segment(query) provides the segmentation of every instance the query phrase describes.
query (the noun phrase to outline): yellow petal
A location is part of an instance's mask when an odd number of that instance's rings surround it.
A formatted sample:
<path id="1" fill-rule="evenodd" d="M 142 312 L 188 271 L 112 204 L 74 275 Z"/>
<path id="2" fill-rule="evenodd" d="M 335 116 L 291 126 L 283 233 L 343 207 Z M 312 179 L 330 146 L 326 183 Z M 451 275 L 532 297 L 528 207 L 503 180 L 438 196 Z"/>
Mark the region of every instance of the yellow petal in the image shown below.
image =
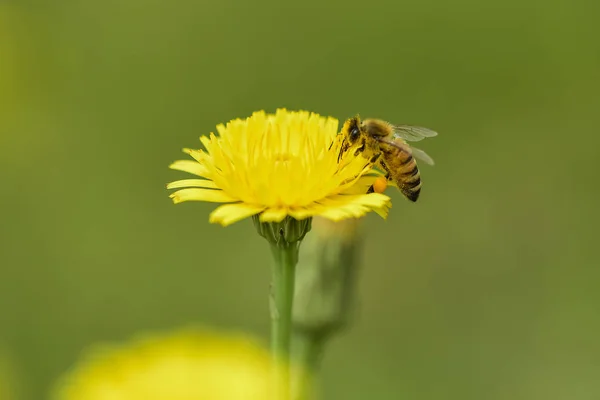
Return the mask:
<path id="1" fill-rule="evenodd" d="M 256 206 L 242 203 L 231 204 L 223 205 L 217 208 L 209 215 L 209 223 L 217 223 L 223 226 L 227 226 L 235 222 L 262 212 L 265 207 L 261 206 Z"/>
<path id="2" fill-rule="evenodd" d="M 317 214 L 336 221 L 351 217 L 357 218 L 364 215 L 368 212 L 372 210 L 376 212 L 385 219 L 387 215 L 387 211 L 391 206 L 391 201 L 389 197 L 383 194 L 378 193 L 351 195 L 338 195 L 319 201 L 325 208 Z"/>
<path id="3" fill-rule="evenodd" d="M 326 208 L 318 204 L 315 203 L 307 207 L 299 208 L 289 210 L 289 215 L 297 220 L 301 220 L 312 216 L 317 215 Z"/>
<path id="4" fill-rule="evenodd" d="M 214 182 L 210 180 L 196 179 L 187 179 L 185 180 L 180 180 L 172 182 L 167 185 L 167 189 L 172 189 L 188 187 L 196 187 L 216 189 L 217 187 Z"/>
<path id="5" fill-rule="evenodd" d="M 362 205 L 370 207 L 379 207 L 387 204 L 391 204 L 391 199 L 387 195 L 379 193 L 372 193 L 368 194 L 348 195 L 338 195 L 329 197 L 318 202 L 324 205 L 329 206 L 343 205 L 347 204 Z"/>
<path id="6" fill-rule="evenodd" d="M 288 214 L 288 210 L 284 208 L 270 208 L 261 213 L 261 214 L 259 218 L 261 222 L 279 222 L 283 220 Z"/>
<path id="7" fill-rule="evenodd" d="M 385 206 L 387 207 L 375 208 L 373 208 L 373 211 L 378 214 L 378 215 L 384 219 L 388 219 L 387 218 L 389 211 L 389 207 Z"/>
<path id="8" fill-rule="evenodd" d="M 202 165 L 195 161 L 189 160 L 178 160 L 171 164 L 169 168 L 186 172 L 202 177 L 206 177 L 208 171 Z"/>
<path id="9" fill-rule="evenodd" d="M 185 149 L 184 147 L 183 152 L 189 155 L 194 158 L 197 162 L 201 162 L 206 155 L 202 150 L 197 150 L 186 148 Z"/>
<path id="10" fill-rule="evenodd" d="M 197 201 L 218 202 L 222 203 L 235 202 L 239 201 L 239 199 L 234 198 L 227 194 L 222 190 L 204 189 L 189 188 L 187 189 L 182 189 L 171 194 L 170 196 L 175 204 L 187 201 Z"/>
<path id="11" fill-rule="evenodd" d="M 349 218 L 358 218 L 366 214 L 371 209 L 367 207 L 353 204 L 345 204 L 327 208 L 323 211 L 319 213 L 320 216 L 336 221 L 343 220 Z"/>
<path id="12" fill-rule="evenodd" d="M 340 192 L 345 195 L 351 195 L 366 194 L 368 190 L 377 178 L 376 176 L 362 176 L 351 186 Z"/>

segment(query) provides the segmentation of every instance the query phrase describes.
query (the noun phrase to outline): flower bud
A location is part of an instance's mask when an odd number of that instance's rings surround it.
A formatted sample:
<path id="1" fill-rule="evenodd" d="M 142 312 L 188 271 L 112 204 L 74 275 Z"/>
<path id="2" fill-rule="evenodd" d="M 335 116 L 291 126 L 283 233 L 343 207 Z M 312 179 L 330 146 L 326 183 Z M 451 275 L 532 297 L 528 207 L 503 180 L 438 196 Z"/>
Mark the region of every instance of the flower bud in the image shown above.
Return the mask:
<path id="1" fill-rule="evenodd" d="M 355 278 L 359 262 L 362 241 L 359 232 L 360 219 L 350 219 L 338 222 L 315 217 L 313 224 L 313 232 L 303 243 L 296 271 L 296 284 L 293 313 L 293 321 L 295 330 L 321 336 L 329 335 L 347 324 L 350 316 L 355 287 Z"/>

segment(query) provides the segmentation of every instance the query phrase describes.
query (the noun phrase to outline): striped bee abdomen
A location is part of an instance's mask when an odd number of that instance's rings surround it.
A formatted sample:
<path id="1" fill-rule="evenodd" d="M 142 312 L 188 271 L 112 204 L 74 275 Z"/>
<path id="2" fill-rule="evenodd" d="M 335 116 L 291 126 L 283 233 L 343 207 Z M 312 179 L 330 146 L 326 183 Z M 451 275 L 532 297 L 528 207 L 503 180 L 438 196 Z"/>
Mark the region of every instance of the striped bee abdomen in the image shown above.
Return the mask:
<path id="1" fill-rule="evenodd" d="M 408 159 L 400 174 L 398 184 L 401 189 L 402 193 L 411 201 L 416 202 L 420 194 L 421 187 L 421 183 L 420 174 L 417 164 L 414 158 L 410 155 L 410 159 Z"/>
<path id="2" fill-rule="evenodd" d="M 388 165 L 391 177 L 395 181 L 403 195 L 413 202 L 416 202 L 420 194 L 421 184 L 420 173 L 416 161 L 409 151 L 402 148 L 396 148 L 393 157 L 388 157 Z"/>

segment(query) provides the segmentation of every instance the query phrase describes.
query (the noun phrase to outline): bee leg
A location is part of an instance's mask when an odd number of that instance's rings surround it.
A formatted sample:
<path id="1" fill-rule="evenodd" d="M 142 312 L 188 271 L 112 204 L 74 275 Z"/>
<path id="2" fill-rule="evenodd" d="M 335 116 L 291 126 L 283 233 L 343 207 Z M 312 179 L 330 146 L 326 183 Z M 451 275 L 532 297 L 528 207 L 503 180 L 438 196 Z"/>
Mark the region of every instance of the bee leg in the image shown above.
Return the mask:
<path id="1" fill-rule="evenodd" d="M 347 150 L 347 146 L 344 141 L 341 147 L 338 156 L 338 164 L 339 164 L 344 154 Z"/>
<path id="2" fill-rule="evenodd" d="M 359 154 L 365 150 L 365 145 L 363 144 L 362 143 L 361 147 L 360 147 L 355 151 L 354 155 L 355 157 L 359 155 Z"/>
<path id="3" fill-rule="evenodd" d="M 381 167 L 386 173 L 385 177 L 386 177 L 387 180 L 391 180 L 391 174 L 390 170 L 383 160 L 382 159 L 379 163 L 379 164 Z"/>
<path id="4" fill-rule="evenodd" d="M 361 146 L 355 151 L 354 155 L 355 157 L 357 156 L 365 150 L 366 146 L 366 140 L 363 138 L 361 141 Z"/>
<path id="5" fill-rule="evenodd" d="M 338 156 L 338 164 L 339 164 L 343 156 L 343 155 L 347 149 L 346 138 L 342 139 L 342 142 L 340 146 L 340 150 Z M 334 143 L 334 142 L 332 142 L 330 146 L 330 150 Z"/>
<path id="6" fill-rule="evenodd" d="M 380 157 L 380 153 L 375 155 L 371 158 L 370 163 L 374 164 L 378 161 Z M 374 186 L 372 185 L 368 188 L 367 194 L 373 193 L 374 191 Z"/>

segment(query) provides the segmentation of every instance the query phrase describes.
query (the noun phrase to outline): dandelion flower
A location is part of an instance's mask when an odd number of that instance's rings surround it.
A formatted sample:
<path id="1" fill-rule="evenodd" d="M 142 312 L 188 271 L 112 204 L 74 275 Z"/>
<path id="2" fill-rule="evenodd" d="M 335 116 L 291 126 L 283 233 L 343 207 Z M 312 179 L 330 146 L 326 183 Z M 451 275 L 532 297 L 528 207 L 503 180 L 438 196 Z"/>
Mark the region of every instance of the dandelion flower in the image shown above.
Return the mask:
<path id="1" fill-rule="evenodd" d="M 200 399 L 223 400 L 263 400 L 269 398 L 272 382 L 270 353 L 259 344 L 244 336 L 221 335 L 214 332 L 198 330 L 186 330 L 171 334 L 151 336 L 118 346 L 103 346 L 87 353 L 83 360 L 61 379 L 55 390 L 53 399 L 60 400 L 181 400 Z"/>
<path id="2" fill-rule="evenodd" d="M 205 150 L 183 149 L 194 159 L 176 161 L 169 168 L 190 173 L 201 178 L 180 180 L 168 184 L 167 189 L 180 189 L 171 194 L 174 203 L 189 201 L 201 201 L 223 203 L 210 214 L 209 221 L 225 226 L 255 215 L 261 223 L 278 223 L 289 217 L 300 221 L 317 215 L 334 221 L 360 217 L 373 210 L 385 218 L 391 205 L 390 198 L 382 193 L 365 193 L 380 174 L 372 169 L 373 165 L 362 157 L 354 155 L 354 151 L 347 151 L 338 162 L 340 143 L 338 132 L 338 120 L 305 111 L 288 111 L 280 108 L 275 114 L 267 114 L 263 111 L 253 113 L 249 118 L 235 120 L 217 126 L 218 135 L 212 134 L 200 138 Z"/>

